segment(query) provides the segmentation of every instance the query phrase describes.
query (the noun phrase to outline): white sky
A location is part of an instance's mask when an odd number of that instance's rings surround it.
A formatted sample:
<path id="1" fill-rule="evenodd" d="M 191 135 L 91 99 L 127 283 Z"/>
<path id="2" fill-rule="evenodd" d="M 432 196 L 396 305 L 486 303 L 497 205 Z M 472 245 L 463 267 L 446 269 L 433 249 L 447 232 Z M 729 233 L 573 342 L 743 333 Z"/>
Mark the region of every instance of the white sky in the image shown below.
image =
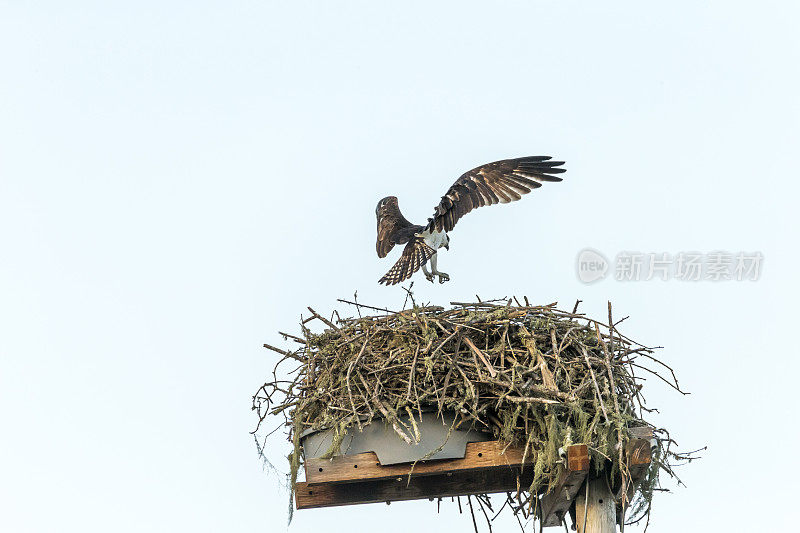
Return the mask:
<path id="1" fill-rule="evenodd" d="M 397 257 L 378 260 L 374 251 L 376 200 L 394 193 L 408 218 L 421 223 L 458 174 L 488 160 L 546 153 L 568 161 L 564 183 L 549 184 L 517 204 L 482 210 L 461 220 L 439 265 L 453 277 L 445 286 L 416 283 L 418 300 L 437 302 L 518 294 L 538 303 L 586 301 L 583 310 L 602 317 L 609 298 L 619 316 L 630 315 L 623 333 L 656 345 L 693 395 L 683 398 L 653 383 L 649 396 L 684 449 L 709 445 L 705 459 L 681 470 L 688 487 L 657 498 L 650 531 L 788 531 L 797 494 L 796 343 L 798 196 L 797 149 L 800 132 L 798 10 L 791 2 L 603 2 L 603 7 L 573 2 L 470 3 L 304 2 L 37 2 L 1 1 L 0 11 L 0 530 L 9 532 L 284 531 L 288 494 L 260 466 L 251 437 L 250 397 L 275 362 L 261 343 L 280 343 L 276 330 L 293 330 L 307 304 L 329 313 L 336 299 L 358 293 L 362 302 L 400 307 L 404 293 L 375 283 Z M 576 280 L 574 260 L 587 245 L 603 252 L 761 251 L 766 259 L 758 282 L 620 282 L 610 279 L 588 286 Z M 468 516 L 424 502 L 298 511 L 289 531 L 465 531 L 472 527 Z M 278 438 L 270 454 L 281 468 L 287 449 Z"/>

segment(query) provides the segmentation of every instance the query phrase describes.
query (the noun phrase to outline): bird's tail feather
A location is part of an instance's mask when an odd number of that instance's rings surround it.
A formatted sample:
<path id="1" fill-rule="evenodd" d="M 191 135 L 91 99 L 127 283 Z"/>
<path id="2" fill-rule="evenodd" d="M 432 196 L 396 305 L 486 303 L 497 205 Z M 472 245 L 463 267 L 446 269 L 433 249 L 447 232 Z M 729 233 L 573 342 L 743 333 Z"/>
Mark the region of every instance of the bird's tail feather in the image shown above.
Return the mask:
<path id="1" fill-rule="evenodd" d="M 421 236 L 415 236 L 415 238 L 409 241 L 406 245 L 401 256 L 391 269 L 379 280 L 379 283 L 387 285 L 393 285 L 406 280 L 412 276 L 427 261 L 437 252 L 425 243 Z"/>

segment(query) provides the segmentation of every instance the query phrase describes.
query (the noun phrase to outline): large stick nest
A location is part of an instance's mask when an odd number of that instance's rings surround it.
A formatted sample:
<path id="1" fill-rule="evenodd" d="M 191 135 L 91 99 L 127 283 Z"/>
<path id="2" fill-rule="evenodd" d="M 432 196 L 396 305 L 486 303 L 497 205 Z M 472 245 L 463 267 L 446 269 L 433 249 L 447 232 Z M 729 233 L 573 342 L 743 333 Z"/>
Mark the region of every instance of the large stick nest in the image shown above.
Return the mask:
<path id="1" fill-rule="evenodd" d="M 619 333 L 609 311 L 607 321 L 592 320 L 577 312 L 560 310 L 552 305 L 535 306 L 523 304 L 510 300 L 452 304 L 451 308 L 416 305 L 400 312 L 388 312 L 375 316 L 360 316 L 363 309 L 379 310 L 358 304 L 359 317 L 330 321 L 315 312 L 301 324 L 302 337 L 282 334 L 300 345 L 291 351 L 265 346 L 284 355 L 276 366 L 275 379 L 261 386 L 253 399 L 253 408 L 258 414 L 259 426 L 271 415 L 281 415 L 295 450 L 290 455 L 292 489 L 302 460 L 299 434 L 308 429 L 334 429 L 337 437 L 327 455 L 336 454 L 345 432 L 382 418 L 402 440 L 413 443 L 417 435 L 413 417 L 427 411 L 460 413 L 456 424 L 493 433 L 498 439 L 524 447 L 526 455 L 534 460 L 534 481 L 525 494 L 507 498 L 515 512 L 528 516 L 534 497 L 556 481 L 562 459 L 558 450 L 572 444 L 588 444 L 593 463 L 623 484 L 628 474 L 623 453 L 632 427 L 651 426 L 643 417 L 649 412 L 641 391 L 646 377 L 657 377 L 680 392 L 673 370 L 653 356 L 653 350 Z M 673 474 L 668 458 L 686 458 L 669 451 L 668 432 L 654 428 L 658 437 L 652 465 L 631 502 L 624 502 L 631 523 L 649 512 L 653 488 L 657 486 L 659 469 Z M 306 324 L 315 318 L 327 327 L 320 333 L 313 333 Z M 287 370 L 278 368 L 286 362 L 293 366 Z"/>

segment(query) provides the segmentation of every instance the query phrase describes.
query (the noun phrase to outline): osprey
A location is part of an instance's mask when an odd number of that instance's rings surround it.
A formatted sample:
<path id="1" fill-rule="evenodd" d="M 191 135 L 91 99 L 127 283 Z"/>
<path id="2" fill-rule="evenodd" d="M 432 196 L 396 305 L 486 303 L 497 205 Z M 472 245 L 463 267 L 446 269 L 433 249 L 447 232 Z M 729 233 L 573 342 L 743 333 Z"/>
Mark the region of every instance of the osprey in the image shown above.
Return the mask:
<path id="1" fill-rule="evenodd" d="M 450 280 L 449 274 L 437 270 L 437 250 L 443 247 L 449 251 L 449 232 L 463 215 L 478 207 L 500 203 L 507 203 L 518 200 L 532 189 L 540 187 L 542 182 L 557 182 L 563 179 L 553 175 L 565 172 L 562 161 L 553 161 L 547 156 L 534 156 L 498 161 L 486 164 L 469 171 L 458 178 L 443 197 L 425 226 L 412 224 L 400 212 L 397 198 L 393 196 L 384 197 L 376 206 L 377 228 L 377 239 L 376 248 L 378 256 L 383 259 L 396 244 L 406 244 L 401 257 L 378 282 L 387 285 L 397 284 L 409 278 L 421 267 L 428 281 L 433 282 L 434 276 L 438 276 L 440 284 Z M 425 267 L 429 260 L 431 265 L 431 272 Z"/>

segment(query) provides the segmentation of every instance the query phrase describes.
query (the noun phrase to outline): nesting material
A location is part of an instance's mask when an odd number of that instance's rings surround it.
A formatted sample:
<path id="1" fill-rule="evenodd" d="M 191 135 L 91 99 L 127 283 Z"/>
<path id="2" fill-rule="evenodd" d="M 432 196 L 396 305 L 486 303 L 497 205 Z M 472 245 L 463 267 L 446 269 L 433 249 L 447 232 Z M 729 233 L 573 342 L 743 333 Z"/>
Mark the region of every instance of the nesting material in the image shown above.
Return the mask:
<path id="1" fill-rule="evenodd" d="M 511 300 L 452 303 L 449 308 L 417 305 L 396 313 L 356 304 L 359 317 L 331 321 L 315 313 L 301 323 L 301 336 L 282 335 L 295 343 L 293 351 L 267 346 L 283 356 L 276 366 L 275 379 L 262 385 L 252 399 L 260 425 L 271 416 L 282 416 L 294 447 L 290 459 L 292 487 L 302 460 L 299 435 L 307 429 L 334 429 L 337 436 L 327 455 L 337 454 L 345 432 L 381 418 L 399 438 L 411 444 L 420 437 L 415 422 L 423 412 L 459 413 L 454 425 L 490 432 L 498 439 L 524 448 L 525 456 L 533 460 L 534 482 L 508 501 L 515 512 L 530 513 L 533 501 L 556 481 L 562 450 L 572 444 L 588 444 L 593 465 L 606 471 L 618 490 L 630 521 L 647 512 L 660 470 L 673 474 L 667 459 L 681 457 L 670 451 L 667 431 L 654 428 L 656 437 L 651 467 L 631 498 L 625 485 L 630 479 L 623 452 L 634 427 L 653 427 L 643 418 L 649 413 L 641 389 L 647 378 L 659 380 L 681 391 L 672 369 L 653 356 L 653 350 L 622 335 L 613 322 L 610 303 L 606 320 L 593 320 L 576 311 L 559 310 L 555 304 L 536 306 Z M 307 326 L 315 319 L 326 329 L 316 334 Z"/>

